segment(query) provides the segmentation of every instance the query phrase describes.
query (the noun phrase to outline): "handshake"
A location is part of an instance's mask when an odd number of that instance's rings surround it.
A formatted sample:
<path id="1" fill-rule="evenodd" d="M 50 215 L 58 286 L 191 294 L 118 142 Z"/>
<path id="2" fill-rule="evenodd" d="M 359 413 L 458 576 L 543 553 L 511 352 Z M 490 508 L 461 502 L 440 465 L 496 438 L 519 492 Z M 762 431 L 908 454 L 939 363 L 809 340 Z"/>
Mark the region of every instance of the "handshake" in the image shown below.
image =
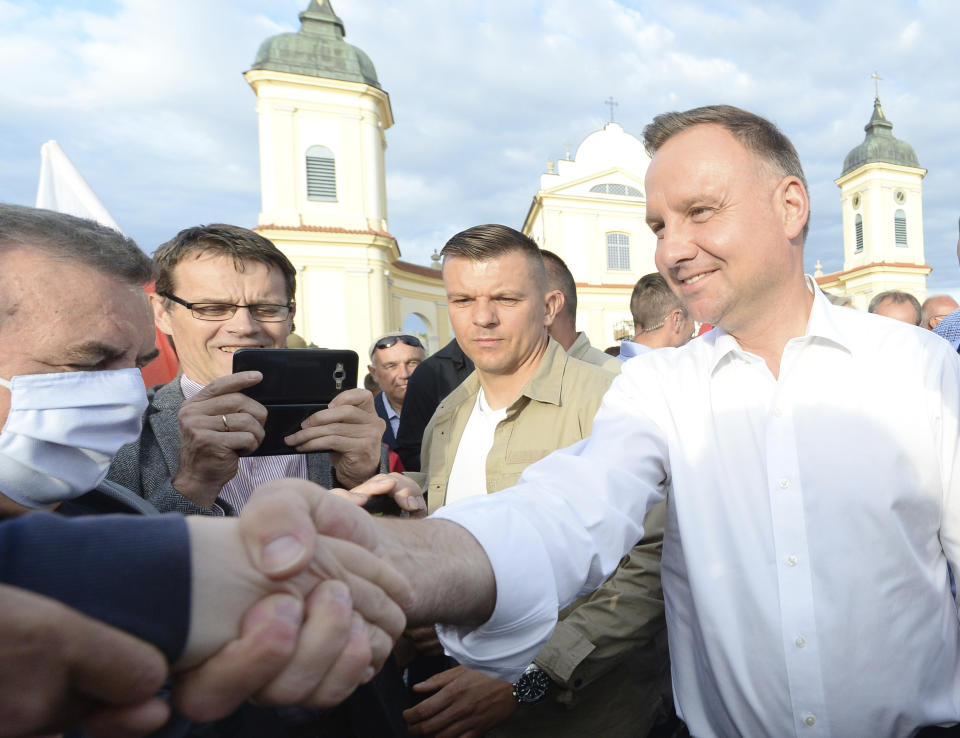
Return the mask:
<path id="1" fill-rule="evenodd" d="M 190 547 L 189 626 L 184 653 L 172 664 L 152 645 L 52 600 L 14 587 L 1 586 L 3 634 L 0 638 L 0 735 L 20 735 L 59 730 L 78 723 L 94 735 L 145 734 L 160 727 L 169 716 L 169 706 L 154 695 L 172 673 L 172 706 L 183 715 L 199 723 L 226 717 L 248 698 L 264 704 L 328 707 L 339 703 L 379 670 L 405 626 L 414 598 L 411 582 L 391 564 L 381 545 L 380 523 L 345 497 L 391 493 L 396 498 L 420 495 L 414 484 L 399 475 L 380 475 L 346 493 L 333 494 L 305 480 L 285 479 L 265 484 L 254 493 L 239 519 L 186 517 Z"/>

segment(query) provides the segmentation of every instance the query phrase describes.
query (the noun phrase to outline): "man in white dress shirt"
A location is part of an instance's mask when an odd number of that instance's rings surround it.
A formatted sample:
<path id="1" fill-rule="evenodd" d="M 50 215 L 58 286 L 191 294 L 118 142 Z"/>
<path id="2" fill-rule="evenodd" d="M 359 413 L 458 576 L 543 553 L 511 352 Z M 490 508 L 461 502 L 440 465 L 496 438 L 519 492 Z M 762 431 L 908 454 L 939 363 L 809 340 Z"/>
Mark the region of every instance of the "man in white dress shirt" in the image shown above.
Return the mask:
<path id="1" fill-rule="evenodd" d="M 956 605 L 950 594 L 947 565 L 960 565 L 960 360 L 949 344 L 919 328 L 833 306 L 803 272 L 803 246 L 809 213 L 807 190 L 795 148 L 773 125 L 752 114 L 725 105 L 657 116 L 644 135 L 653 158 L 646 176 L 647 221 L 657 237 L 656 265 L 696 318 L 718 327 L 680 349 L 662 349 L 627 363 L 604 399 L 589 438 L 530 466 L 514 489 L 448 506 L 426 521 L 370 522 L 383 548 L 411 578 L 419 601 L 409 616 L 479 627 L 441 627 L 443 644 L 458 660 L 509 678 L 523 669 L 551 632 L 557 608 L 598 584 L 642 533 L 642 518 L 652 503 L 667 499 L 662 575 L 677 707 L 694 736 L 907 736 L 926 726 L 954 724 L 960 716 L 960 643 Z M 433 570 L 416 570 L 426 559 L 437 562 Z"/>

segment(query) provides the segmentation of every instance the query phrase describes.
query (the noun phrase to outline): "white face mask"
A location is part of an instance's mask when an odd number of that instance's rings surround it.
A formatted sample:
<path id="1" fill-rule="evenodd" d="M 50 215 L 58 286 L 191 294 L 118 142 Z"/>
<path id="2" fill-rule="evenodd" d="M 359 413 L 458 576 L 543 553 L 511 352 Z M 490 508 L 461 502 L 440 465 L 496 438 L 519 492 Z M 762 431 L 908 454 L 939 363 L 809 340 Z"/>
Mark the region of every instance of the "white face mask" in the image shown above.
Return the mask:
<path id="1" fill-rule="evenodd" d="M 0 491 L 14 501 L 30 508 L 37 508 L 80 496 L 93 489 L 105 478 L 113 457 L 123 445 L 133 442 L 139 437 L 147 399 L 139 369 L 69 372 L 14 376 L 10 381 L 0 378 L 0 383 L 11 391 L 10 412 L 0 434 Z"/>

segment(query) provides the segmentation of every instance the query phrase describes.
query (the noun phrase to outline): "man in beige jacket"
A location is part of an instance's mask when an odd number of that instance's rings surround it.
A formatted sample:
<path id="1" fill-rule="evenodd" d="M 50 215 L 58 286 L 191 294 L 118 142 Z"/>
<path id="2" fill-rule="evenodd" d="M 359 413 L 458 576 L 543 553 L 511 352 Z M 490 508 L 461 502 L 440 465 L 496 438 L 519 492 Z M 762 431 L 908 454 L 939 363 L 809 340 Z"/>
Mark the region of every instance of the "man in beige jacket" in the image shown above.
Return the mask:
<path id="1" fill-rule="evenodd" d="M 477 369 L 440 404 L 424 434 L 422 471 L 417 478 L 425 488 L 430 512 L 467 497 L 498 491 L 514 484 L 526 466 L 589 435 L 594 415 L 614 374 L 571 357 L 547 333 L 563 302 L 559 291 L 550 289 L 539 250 L 531 239 L 503 225 L 477 226 L 454 236 L 443 249 L 443 273 L 450 318 L 458 342 Z M 659 577 L 663 511 L 659 505 L 648 517 L 648 533 L 603 587 L 564 610 L 553 636 L 515 686 L 458 665 L 413 687 L 429 697 L 404 713 L 413 733 L 513 736 L 645 736 L 659 715 L 666 679 L 665 627 Z"/>

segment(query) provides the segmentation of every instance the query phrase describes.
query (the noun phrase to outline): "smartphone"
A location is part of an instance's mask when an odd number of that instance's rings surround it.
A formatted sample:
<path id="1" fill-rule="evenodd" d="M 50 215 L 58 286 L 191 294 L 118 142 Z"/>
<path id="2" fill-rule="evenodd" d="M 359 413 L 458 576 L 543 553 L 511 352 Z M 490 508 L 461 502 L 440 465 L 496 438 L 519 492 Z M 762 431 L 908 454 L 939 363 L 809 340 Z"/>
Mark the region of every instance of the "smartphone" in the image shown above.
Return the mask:
<path id="1" fill-rule="evenodd" d="M 243 348 L 233 353 L 233 372 L 256 370 L 264 374 L 261 382 L 241 391 L 267 408 L 264 440 L 251 456 L 279 455 L 297 453 L 295 449 L 284 443 L 284 438 L 300 430 L 302 421 L 319 410 L 325 409 L 335 396 L 346 389 L 356 388 L 359 360 L 356 352 L 349 350 Z"/>

